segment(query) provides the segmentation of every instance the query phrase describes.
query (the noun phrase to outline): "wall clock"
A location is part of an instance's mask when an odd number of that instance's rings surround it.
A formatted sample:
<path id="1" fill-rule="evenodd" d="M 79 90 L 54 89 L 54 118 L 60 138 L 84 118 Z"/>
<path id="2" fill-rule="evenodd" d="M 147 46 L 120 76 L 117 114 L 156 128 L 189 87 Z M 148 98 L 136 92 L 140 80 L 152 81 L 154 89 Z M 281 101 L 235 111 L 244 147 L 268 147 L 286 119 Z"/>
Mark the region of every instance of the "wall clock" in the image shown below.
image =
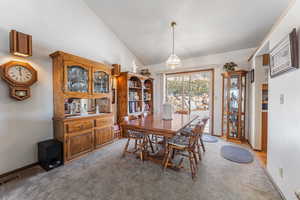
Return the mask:
<path id="1" fill-rule="evenodd" d="M 21 101 L 26 99 L 30 97 L 31 96 L 30 87 L 32 85 L 37 81 L 37 72 L 30 64 L 22 62 L 16 61 L 11 61 L 7 63 L 6 63 L 1 66 L 1 76 L 4 81 L 8 84 L 10 91 L 10 96 L 15 99 Z"/>

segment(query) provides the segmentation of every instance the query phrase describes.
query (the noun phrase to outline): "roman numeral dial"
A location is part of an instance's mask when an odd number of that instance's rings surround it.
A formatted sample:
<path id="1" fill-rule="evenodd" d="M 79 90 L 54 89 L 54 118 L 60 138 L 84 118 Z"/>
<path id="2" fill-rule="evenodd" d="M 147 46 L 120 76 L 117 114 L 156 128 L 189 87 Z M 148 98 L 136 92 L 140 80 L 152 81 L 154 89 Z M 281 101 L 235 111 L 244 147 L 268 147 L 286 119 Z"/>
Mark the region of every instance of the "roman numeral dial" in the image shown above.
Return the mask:
<path id="1" fill-rule="evenodd" d="M 8 69 L 8 73 L 7 73 L 10 78 L 15 81 L 21 83 L 25 83 L 31 80 L 33 75 L 32 75 L 31 71 L 26 68 L 25 67 L 16 65 L 16 66 L 11 67 Z"/>

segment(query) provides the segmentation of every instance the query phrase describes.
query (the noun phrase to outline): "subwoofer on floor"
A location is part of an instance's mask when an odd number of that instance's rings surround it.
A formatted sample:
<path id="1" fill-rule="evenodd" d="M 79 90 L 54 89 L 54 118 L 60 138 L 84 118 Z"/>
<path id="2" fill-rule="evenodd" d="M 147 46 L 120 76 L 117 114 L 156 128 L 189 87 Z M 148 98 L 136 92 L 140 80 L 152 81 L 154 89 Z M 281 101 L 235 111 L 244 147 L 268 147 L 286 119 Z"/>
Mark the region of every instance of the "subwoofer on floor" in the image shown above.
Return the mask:
<path id="1" fill-rule="evenodd" d="M 48 171 L 57 167 L 61 166 L 63 163 L 63 147 L 62 143 L 57 140 L 53 139 L 44 141 L 38 143 L 38 157 L 39 163 L 44 169 Z"/>

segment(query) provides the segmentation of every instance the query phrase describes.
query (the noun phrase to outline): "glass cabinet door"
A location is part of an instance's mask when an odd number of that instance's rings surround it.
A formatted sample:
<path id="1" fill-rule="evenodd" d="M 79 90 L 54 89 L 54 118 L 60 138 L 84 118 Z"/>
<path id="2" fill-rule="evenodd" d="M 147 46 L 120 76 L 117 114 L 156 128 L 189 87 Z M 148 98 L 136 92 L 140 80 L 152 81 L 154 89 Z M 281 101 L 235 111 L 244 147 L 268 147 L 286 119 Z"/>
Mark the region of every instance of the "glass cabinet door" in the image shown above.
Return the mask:
<path id="1" fill-rule="evenodd" d="M 229 97 L 229 114 L 228 118 L 229 126 L 229 137 L 232 138 L 239 138 L 239 130 L 239 100 L 240 96 L 239 83 L 239 76 L 237 75 L 232 75 L 230 78 Z"/>
<path id="2" fill-rule="evenodd" d="M 241 106 L 240 113 L 241 118 L 240 121 L 240 135 L 243 139 L 245 136 L 245 114 L 246 110 L 245 106 L 246 98 L 245 100 L 246 96 L 246 76 L 241 76 L 241 88 L 240 86 L 241 93 L 240 108 Z"/>
<path id="3" fill-rule="evenodd" d="M 221 131 L 223 131 L 223 135 L 226 135 L 227 131 L 228 115 L 228 102 L 227 91 L 229 79 L 223 76 L 223 120 L 222 118 L 223 122 L 222 126 L 223 130 Z"/>
<path id="4" fill-rule="evenodd" d="M 247 71 L 241 70 L 239 71 L 223 73 L 223 106 L 222 110 L 223 114 L 222 123 L 223 135 L 226 135 L 226 139 L 233 139 L 244 140 L 246 134 L 245 127 L 246 115 L 245 117 L 246 109 L 246 94 L 247 96 L 246 90 L 247 82 L 246 77 Z"/>
<path id="5" fill-rule="evenodd" d="M 93 74 L 93 92 L 96 93 L 109 93 L 109 76 L 106 72 L 100 71 L 95 71 Z"/>
<path id="6" fill-rule="evenodd" d="M 89 91 L 89 71 L 87 68 L 77 65 L 69 65 L 71 66 L 67 66 L 66 70 L 67 76 L 67 82 L 66 84 L 68 93 L 69 92 L 84 93 L 88 93 Z"/>

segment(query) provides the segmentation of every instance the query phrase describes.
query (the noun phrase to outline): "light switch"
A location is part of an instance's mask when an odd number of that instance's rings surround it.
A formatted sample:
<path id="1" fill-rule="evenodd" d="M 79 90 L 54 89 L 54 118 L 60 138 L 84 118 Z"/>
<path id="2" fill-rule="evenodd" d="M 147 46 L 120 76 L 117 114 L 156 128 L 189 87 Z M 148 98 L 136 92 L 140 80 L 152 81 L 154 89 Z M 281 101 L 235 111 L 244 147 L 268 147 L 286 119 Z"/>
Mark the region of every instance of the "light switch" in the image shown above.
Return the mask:
<path id="1" fill-rule="evenodd" d="M 280 178 L 283 178 L 283 168 L 279 168 L 279 174 Z"/>
<path id="2" fill-rule="evenodd" d="M 284 94 L 280 94 L 280 104 L 284 104 L 284 100 L 286 100 L 284 98 Z"/>

